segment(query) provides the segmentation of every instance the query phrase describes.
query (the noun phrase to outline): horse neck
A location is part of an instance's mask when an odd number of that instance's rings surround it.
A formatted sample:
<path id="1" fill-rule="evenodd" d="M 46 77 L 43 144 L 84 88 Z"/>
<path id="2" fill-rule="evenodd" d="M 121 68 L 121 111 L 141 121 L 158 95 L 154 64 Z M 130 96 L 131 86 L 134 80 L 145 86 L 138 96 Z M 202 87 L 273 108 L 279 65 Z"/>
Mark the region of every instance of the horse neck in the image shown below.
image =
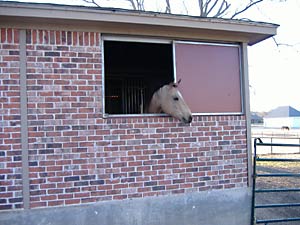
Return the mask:
<path id="1" fill-rule="evenodd" d="M 148 111 L 151 113 L 160 113 L 162 112 L 160 100 L 160 96 L 161 90 L 163 88 L 161 88 L 153 94 L 149 107 Z"/>

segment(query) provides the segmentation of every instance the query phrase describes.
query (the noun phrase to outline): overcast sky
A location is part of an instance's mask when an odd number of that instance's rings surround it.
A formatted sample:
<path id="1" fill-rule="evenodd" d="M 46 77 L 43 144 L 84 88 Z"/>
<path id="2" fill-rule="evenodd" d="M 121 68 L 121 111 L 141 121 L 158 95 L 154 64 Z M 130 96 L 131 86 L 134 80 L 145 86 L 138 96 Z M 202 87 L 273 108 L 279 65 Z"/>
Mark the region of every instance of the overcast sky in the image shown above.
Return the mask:
<path id="1" fill-rule="evenodd" d="M 271 38 L 249 48 L 249 72 L 251 99 L 250 107 L 252 111 L 268 111 L 277 107 L 289 105 L 300 110 L 300 28 L 300 0 L 289 0 L 282 2 L 282 0 L 265 0 L 264 2 L 253 8 L 241 16 L 256 21 L 261 21 L 279 24 L 278 33 L 275 37 L 276 42 L 284 44 L 279 47 L 276 46 L 275 41 Z M 41 0 L 37 1 L 31 0 L 21 0 L 24 2 L 44 2 L 63 4 L 68 4 L 79 5 L 84 3 L 80 0 Z M 181 6 L 172 10 L 177 13 L 182 13 L 186 12 L 186 8 Z M 191 9 L 197 9 L 197 7 L 190 7 L 190 5 L 186 5 L 190 14 L 196 14 L 197 10 L 193 12 Z M 115 2 L 117 7 L 126 7 L 128 4 L 121 5 L 119 0 L 111 0 Z M 153 9 L 159 8 L 155 0 L 151 0 Z M 187 4 L 192 4 L 196 0 L 189 0 Z M 103 0 L 98 2 L 108 3 L 108 0 Z M 183 0 L 171 0 L 179 3 Z M 120 1 L 124 3 L 126 1 Z"/>
<path id="2" fill-rule="evenodd" d="M 250 19 L 264 21 L 275 23 L 280 25 L 277 34 L 275 38 L 278 43 L 283 43 L 284 45 L 277 47 L 273 39 L 266 40 L 252 47 L 249 47 L 249 67 L 251 90 L 251 111 L 268 111 L 279 106 L 289 105 L 299 110 L 300 110 L 300 52 L 300 29 L 298 29 L 300 21 L 300 0 L 287 0 L 287 2 L 281 3 L 268 3 L 260 5 L 260 10 L 253 10 L 249 16 Z"/>

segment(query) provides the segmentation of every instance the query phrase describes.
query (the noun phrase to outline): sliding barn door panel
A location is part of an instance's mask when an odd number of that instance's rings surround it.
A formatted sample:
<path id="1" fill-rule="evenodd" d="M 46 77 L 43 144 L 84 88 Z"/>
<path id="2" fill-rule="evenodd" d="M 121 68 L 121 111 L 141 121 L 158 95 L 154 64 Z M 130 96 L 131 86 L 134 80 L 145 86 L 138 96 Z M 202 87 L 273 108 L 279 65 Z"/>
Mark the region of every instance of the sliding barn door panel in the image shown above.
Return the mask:
<path id="1" fill-rule="evenodd" d="M 191 109 L 193 113 L 242 113 L 241 83 L 240 60 L 240 50 L 238 45 L 224 45 L 188 42 L 174 42 L 174 55 L 177 81 L 181 77 L 182 81 L 180 86 L 180 90 Z"/>

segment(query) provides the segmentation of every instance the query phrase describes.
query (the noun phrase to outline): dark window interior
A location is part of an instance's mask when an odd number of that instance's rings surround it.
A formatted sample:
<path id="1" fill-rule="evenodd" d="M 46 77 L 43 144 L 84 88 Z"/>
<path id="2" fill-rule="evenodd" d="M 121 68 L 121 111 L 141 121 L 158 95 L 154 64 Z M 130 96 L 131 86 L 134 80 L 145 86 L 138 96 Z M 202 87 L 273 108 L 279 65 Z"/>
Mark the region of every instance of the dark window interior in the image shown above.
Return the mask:
<path id="1" fill-rule="evenodd" d="M 104 41 L 104 60 L 105 82 L 105 113 L 112 114 L 136 114 L 145 113 L 145 110 L 154 92 L 163 85 L 173 81 L 174 80 L 173 69 L 172 44 L 142 43 L 118 41 Z"/>

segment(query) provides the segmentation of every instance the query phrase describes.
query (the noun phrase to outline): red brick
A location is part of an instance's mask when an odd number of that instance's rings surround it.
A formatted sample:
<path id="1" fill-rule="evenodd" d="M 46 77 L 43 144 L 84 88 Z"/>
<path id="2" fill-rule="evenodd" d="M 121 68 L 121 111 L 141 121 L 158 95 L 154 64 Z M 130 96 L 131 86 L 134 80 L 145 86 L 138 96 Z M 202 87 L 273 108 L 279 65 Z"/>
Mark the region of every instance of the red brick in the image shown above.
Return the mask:
<path id="1" fill-rule="evenodd" d="M 0 38 L 1 42 L 2 43 L 6 43 L 7 39 L 6 40 L 6 35 L 7 29 L 5 28 L 1 28 L 0 32 L 1 30 L 1 37 L 0 35 L 1 39 Z"/>
<path id="2" fill-rule="evenodd" d="M 45 202 L 31 202 L 30 205 L 31 208 L 44 207 L 48 206 L 47 205 L 47 203 Z"/>
<path id="3" fill-rule="evenodd" d="M 29 135 L 30 157 L 35 159 L 31 161 L 30 174 L 32 187 L 38 186 L 39 190 L 36 197 L 31 197 L 31 203 L 33 207 L 51 206 L 128 198 L 181 193 L 223 188 L 232 188 L 247 184 L 247 165 L 245 116 L 196 116 L 192 127 L 178 126 L 174 119 L 166 117 L 118 118 L 101 119 L 99 104 L 90 104 L 101 97 L 96 89 L 102 86 L 101 68 L 100 33 L 45 30 L 33 30 L 29 32 L 32 45 L 27 45 L 28 53 L 28 87 Z M 20 127 L 5 127 L 3 131 L 6 145 L 4 150 L 16 149 L 17 154 L 3 159 L 13 168 L 20 167 L 19 161 L 13 162 L 13 157 L 20 157 Z M 7 95 L 11 104 L 1 104 L 10 111 L 10 115 L 19 114 L 19 89 L 14 89 L 20 77 L 16 76 L 8 84 L 9 88 L 0 90 L 12 93 Z M 1 29 L 1 41 L 3 34 L 6 42 L 16 42 L 16 30 L 12 29 L 8 31 Z M 239 160 L 241 169 L 232 165 L 224 165 L 224 169 L 213 171 L 226 160 Z M 129 194 L 121 190 L 129 187 L 138 188 L 138 193 Z M 44 73 L 37 73 L 40 69 L 34 62 L 39 61 L 45 68 Z M 20 121 L 6 116 L 5 119 L 18 126 Z M 4 48 L 18 50 L 17 45 L 7 43 Z M 18 73 L 6 67 L 10 64 L 4 64 L 5 70 L 12 75 Z M 12 55 L 6 56 L 6 60 L 20 60 Z M 76 177 L 76 180 L 64 182 L 69 177 Z M 12 190 L 12 192 L 21 190 L 21 185 Z M 77 68 L 59 68 L 63 65 L 68 66 Z M 199 181 L 200 177 L 211 180 Z M 13 184 L 11 179 L 5 187 Z M 53 195 L 43 195 L 52 191 Z M 13 195 L 5 197 L 8 201 Z M 55 90 L 49 90 L 50 85 Z M 13 171 L 3 171 L 9 174 Z M 144 187 L 145 184 L 153 186 Z M 43 57 L 47 51 L 47 57 Z"/>
<path id="4" fill-rule="evenodd" d="M 95 34 L 96 33 L 92 32 L 90 34 L 90 46 L 95 46 Z"/>
<path id="5" fill-rule="evenodd" d="M 64 201 L 62 200 L 59 200 L 55 201 L 48 201 L 47 204 L 49 206 L 59 206 L 64 204 Z"/>
<path id="6" fill-rule="evenodd" d="M 80 204 L 81 200 L 79 199 L 66 199 L 65 202 L 66 205 Z"/>

